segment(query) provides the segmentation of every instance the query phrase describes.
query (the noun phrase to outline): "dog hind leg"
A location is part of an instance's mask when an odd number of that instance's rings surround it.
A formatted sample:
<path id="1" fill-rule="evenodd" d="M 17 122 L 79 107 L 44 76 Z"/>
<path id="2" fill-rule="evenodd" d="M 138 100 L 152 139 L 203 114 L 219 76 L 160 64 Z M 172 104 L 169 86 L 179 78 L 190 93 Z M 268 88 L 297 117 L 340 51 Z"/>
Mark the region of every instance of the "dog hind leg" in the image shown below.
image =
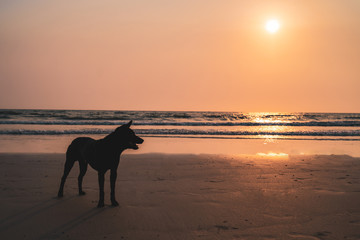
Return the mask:
<path id="1" fill-rule="evenodd" d="M 62 175 L 60 187 L 58 193 L 58 198 L 63 197 L 63 191 L 65 182 L 68 175 L 74 164 L 75 160 L 68 155 L 70 154 L 67 154 L 66 161 L 65 163 L 63 177 Z"/>

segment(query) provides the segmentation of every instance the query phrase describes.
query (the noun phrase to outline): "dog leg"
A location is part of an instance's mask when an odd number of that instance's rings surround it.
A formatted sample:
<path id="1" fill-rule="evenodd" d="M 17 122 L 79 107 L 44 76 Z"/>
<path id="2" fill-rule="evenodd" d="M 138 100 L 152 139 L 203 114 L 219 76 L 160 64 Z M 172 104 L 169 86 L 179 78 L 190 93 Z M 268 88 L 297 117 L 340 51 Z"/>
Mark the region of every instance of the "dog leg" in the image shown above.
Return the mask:
<path id="1" fill-rule="evenodd" d="M 63 197 L 63 191 L 65 182 L 68 175 L 73 166 L 75 161 L 71 159 L 67 158 L 65 163 L 63 177 L 62 175 L 60 187 L 58 192 L 58 196 L 59 198 Z"/>
<path id="2" fill-rule="evenodd" d="M 79 165 L 80 171 L 78 178 L 78 183 L 79 195 L 85 195 L 85 193 L 82 189 L 82 184 L 83 178 L 87 170 L 87 163 L 84 161 L 79 161 Z"/>
<path id="3" fill-rule="evenodd" d="M 111 200 L 112 206 L 117 206 L 120 204 L 116 201 L 115 196 L 115 186 L 117 175 L 117 170 L 115 169 L 111 169 L 110 178 L 111 195 Z"/>
<path id="4" fill-rule="evenodd" d="M 99 171 L 98 174 L 99 190 L 99 201 L 97 207 L 100 208 L 104 207 L 104 174 L 106 173 Z"/>

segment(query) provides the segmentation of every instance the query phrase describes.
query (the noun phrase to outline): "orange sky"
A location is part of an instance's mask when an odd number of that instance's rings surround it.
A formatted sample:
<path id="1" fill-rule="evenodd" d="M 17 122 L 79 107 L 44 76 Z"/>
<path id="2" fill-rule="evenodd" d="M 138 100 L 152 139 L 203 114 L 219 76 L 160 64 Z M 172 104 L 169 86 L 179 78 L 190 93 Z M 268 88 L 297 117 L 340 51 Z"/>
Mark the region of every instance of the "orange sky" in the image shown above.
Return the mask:
<path id="1" fill-rule="evenodd" d="M 0 2 L 0 108 L 92 109 L 147 110 L 203 110 L 226 111 L 294 111 L 347 112 L 360 112 L 360 0 L 339 1 L 335 0 L 269 1 L 211 0 L 155 0 L 151 1 L 139 0 L 83 0 L 79 1 L 14 0 Z M 273 35 L 264 30 L 265 21 L 276 17 L 281 23 L 281 29 Z"/>

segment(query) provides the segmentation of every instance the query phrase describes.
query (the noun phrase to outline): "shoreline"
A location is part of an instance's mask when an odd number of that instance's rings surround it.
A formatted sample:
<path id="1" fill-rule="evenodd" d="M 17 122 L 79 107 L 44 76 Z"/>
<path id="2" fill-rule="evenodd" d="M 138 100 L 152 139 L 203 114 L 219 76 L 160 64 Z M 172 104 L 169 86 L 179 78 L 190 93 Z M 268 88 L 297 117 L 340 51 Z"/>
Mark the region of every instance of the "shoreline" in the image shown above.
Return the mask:
<path id="1" fill-rule="evenodd" d="M 85 196 L 77 196 L 77 183 L 78 167 L 76 163 L 68 178 L 63 199 L 57 199 L 56 196 L 65 158 L 64 154 L 35 153 L 29 154 L 0 153 L 0 184 L 1 188 L 0 203 L 0 239 L 166 239 L 360 239 L 360 159 L 344 155 L 300 155 L 274 156 L 214 154 L 124 154 L 121 159 L 118 174 L 116 193 L 120 207 L 111 207 L 109 197 L 109 173 L 105 179 L 105 209 L 96 209 L 98 193 L 97 174 L 90 166 L 84 180 Z"/>
<path id="2" fill-rule="evenodd" d="M 356 157 L 360 157 L 360 141 L 302 140 L 281 140 L 268 138 L 262 139 L 213 139 L 191 138 L 176 138 L 146 137 L 142 137 L 145 141 L 137 151 L 129 150 L 125 151 L 126 154 L 164 153 L 169 154 L 233 154 L 250 155 L 274 153 L 280 154 L 281 153 L 290 155 L 313 154 L 322 154 L 327 155 L 331 154 L 342 155 L 347 154 Z M 4 152 L 19 153 L 65 153 L 68 146 L 74 138 L 78 137 L 78 135 L 55 136 L 4 136 L 0 137 L 0 153 Z M 95 139 L 99 139 L 103 136 L 93 136 L 89 135 Z"/>

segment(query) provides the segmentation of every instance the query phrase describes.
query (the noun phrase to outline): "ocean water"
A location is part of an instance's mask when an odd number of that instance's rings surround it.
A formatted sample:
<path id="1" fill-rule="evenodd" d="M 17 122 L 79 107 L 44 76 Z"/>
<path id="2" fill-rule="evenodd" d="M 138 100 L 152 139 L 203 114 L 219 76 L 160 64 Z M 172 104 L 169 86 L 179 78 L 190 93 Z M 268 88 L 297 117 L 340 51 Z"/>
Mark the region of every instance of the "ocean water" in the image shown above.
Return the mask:
<path id="1" fill-rule="evenodd" d="M 260 138 L 293 139 L 340 140 L 360 141 L 360 114 L 356 113 L 249 113 L 227 112 L 191 112 L 127 111 L 61 110 L 0 110 L 0 135 L 61 135 L 74 134 L 81 135 L 85 134 L 96 135 L 108 134 L 118 126 L 132 120 L 137 134 L 145 136 L 211 138 Z"/>
<path id="2" fill-rule="evenodd" d="M 339 142 L 349 142 L 358 147 L 360 140 L 360 113 L 265 113 L 225 112 L 192 112 L 160 111 L 115 111 L 93 110 L 17 110 L 7 109 L 0 111 L 0 141 L 4 144 L 0 147 L 0 151 L 5 151 L 7 147 L 11 146 L 11 141 L 21 145 L 21 140 L 28 141 L 39 139 L 46 139 L 50 140 L 63 139 L 67 140 L 76 136 L 86 135 L 96 138 L 100 138 L 114 130 L 118 126 L 133 119 L 133 130 L 140 136 L 153 139 L 160 138 L 175 141 L 182 139 L 196 139 L 200 141 L 207 139 L 230 139 L 234 140 L 255 139 L 261 140 L 266 142 L 288 140 Z"/>

